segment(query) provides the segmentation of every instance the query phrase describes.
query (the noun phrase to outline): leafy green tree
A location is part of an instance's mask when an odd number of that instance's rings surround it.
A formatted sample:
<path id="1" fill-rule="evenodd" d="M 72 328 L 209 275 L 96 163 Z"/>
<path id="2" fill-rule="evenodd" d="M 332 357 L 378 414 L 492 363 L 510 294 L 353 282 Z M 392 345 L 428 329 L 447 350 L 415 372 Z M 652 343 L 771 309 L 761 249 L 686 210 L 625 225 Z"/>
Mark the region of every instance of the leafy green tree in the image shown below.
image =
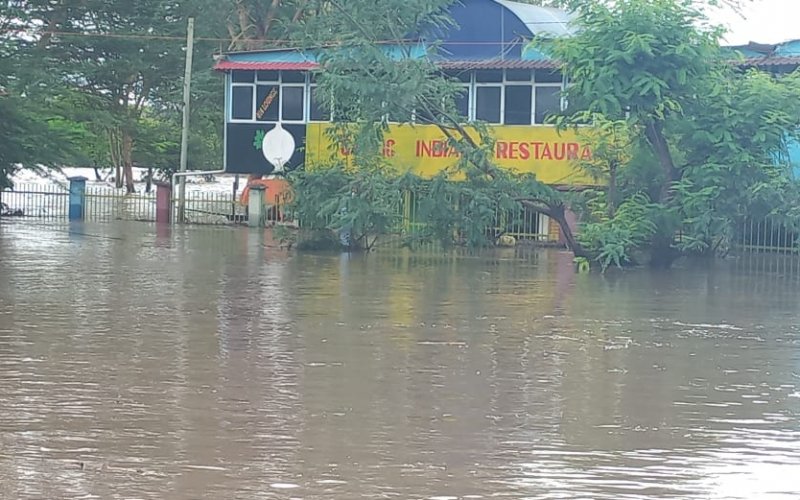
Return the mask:
<path id="1" fill-rule="evenodd" d="M 681 252 L 708 252 L 726 248 L 732 237 L 734 223 L 747 213 L 768 213 L 780 208 L 754 193 L 770 193 L 777 201 L 776 190 L 789 189 L 786 169 L 776 166 L 774 161 L 787 137 L 794 135 L 798 125 L 796 76 L 778 79 L 760 72 L 742 73 L 731 66 L 731 57 L 719 48 L 720 30 L 709 25 L 700 4 L 710 3 L 685 0 L 622 0 L 614 2 L 594 1 L 572 2 L 580 29 L 576 35 L 545 45 L 562 62 L 571 84 L 567 92 L 571 104 L 584 110 L 559 123 L 585 122 L 587 115 L 606 117 L 630 133 L 633 153 L 624 168 L 626 180 L 622 187 L 620 213 L 607 212 L 602 216 L 590 209 L 584 228 L 584 243 L 603 264 L 635 261 L 634 251 L 646 249 L 653 264 L 668 265 Z M 649 224 L 640 224 L 640 217 L 649 217 Z M 596 144 L 602 153 L 603 138 Z"/>
<path id="2" fill-rule="evenodd" d="M 30 18 L 20 2 L 6 2 L 0 8 L 0 189 L 11 186 L 11 176 L 20 168 L 39 168 L 56 165 L 62 159 L 76 158 L 78 153 L 74 145 L 87 137 L 87 131 L 77 123 L 71 121 L 64 112 L 64 108 L 54 105 L 58 97 L 35 86 L 27 86 L 21 76 L 32 71 L 23 57 L 28 42 L 21 32 Z"/>
<path id="3" fill-rule="evenodd" d="M 30 84 L 40 87 L 47 86 L 56 94 L 65 88 L 79 93 L 77 113 L 91 117 L 89 130 L 107 146 L 105 155 L 96 161 L 110 160 L 117 172 L 116 181 L 130 192 L 134 191 L 132 170 L 138 150 L 147 152 L 147 145 L 137 146 L 138 135 L 146 112 L 151 117 L 171 111 L 179 115 L 175 89 L 180 87 L 183 78 L 184 44 L 186 19 L 190 16 L 214 11 L 213 3 L 202 0 L 135 0 L 124 2 L 105 0 L 88 0 L 81 2 L 32 0 L 23 4 L 27 31 L 36 36 L 36 41 L 26 52 L 28 61 L 43 70 L 30 75 Z M 211 51 L 207 45 L 205 57 L 196 58 L 210 74 Z"/>
<path id="4" fill-rule="evenodd" d="M 231 40 L 228 49 L 233 50 L 246 50 L 261 49 L 287 43 L 297 38 L 297 26 L 305 20 L 330 11 L 330 3 L 323 0 L 227 0 L 226 29 Z"/>

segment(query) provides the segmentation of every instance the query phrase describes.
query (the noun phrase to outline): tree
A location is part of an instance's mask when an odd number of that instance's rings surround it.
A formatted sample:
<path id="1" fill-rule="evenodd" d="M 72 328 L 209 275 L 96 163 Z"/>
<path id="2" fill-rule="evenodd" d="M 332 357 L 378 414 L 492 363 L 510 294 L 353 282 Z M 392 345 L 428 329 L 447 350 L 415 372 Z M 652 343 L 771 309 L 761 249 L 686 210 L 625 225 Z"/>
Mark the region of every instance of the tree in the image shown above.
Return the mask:
<path id="1" fill-rule="evenodd" d="M 11 186 L 10 178 L 19 168 L 37 168 L 55 165 L 61 159 L 75 158 L 78 153 L 74 144 L 86 138 L 88 132 L 78 124 L 73 122 L 63 113 L 64 109 L 54 105 L 58 97 L 43 91 L 37 87 L 29 87 L 21 76 L 36 71 L 27 65 L 23 55 L 27 42 L 19 31 L 29 19 L 19 3 L 10 2 L 3 5 L 0 11 L 0 190 Z"/>
<path id="2" fill-rule="evenodd" d="M 81 2 L 32 0 L 24 6 L 27 33 L 36 35 L 35 45 L 27 51 L 28 59 L 35 66 L 47 68 L 48 75 L 32 75 L 31 85 L 51 87 L 55 93 L 65 88 L 79 92 L 78 111 L 91 116 L 91 130 L 106 143 L 107 156 L 116 169 L 118 186 L 124 184 L 128 193 L 134 190 L 132 171 L 140 123 L 147 110 L 159 108 L 166 110 L 175 108 L 173 91 L 182 82 L 186 18 L 214 4 L 198 0 L 135 0 L 124 2 L 105 0 L 88 0 Z M 211 65 L 209 56 L 203 63 L 207 69 Z"/>
<path id="3" fill-rule="evenodd" d="M 302 21 L 327 11 L 329 7 L 328 2 L 317 0 L 229 0 L 230 7 L 226 20 L 226 27 L 231 40 L 228 50 L 247 50 L 260 49 L 285 43 L 296 38 L 296 25 Z"/>
<path id="4" fill-rule="evenodd" d="M 581 111 L 560 124 L 585 121 L 586 115 L 601 116 L 620 124 L 631 136 L 634 152 L 625 168 L 632 182 L 624 185 L 619 213 L 588 218 L 584 242 L 595 256 L 616 255 L 604 263 L 633 261 L 633 250 L 647 248 L 654 265 L 669 265 L 680 251 L 706 251 L 720 248 L 729 239 L 734 220 L 756 207 L 752 193 L 787 189 L 785 170 L 775 167 L 774 158 L 786 137 L 796 134 L 798 121 L 796 76 L 779 80 L 761 73 L 742 73 L 733 69 L 732 56 L 721 51 L 719 43 L 720 30 L 709 25 L 699 3 L 688 0 L 620 0 L 615 2 L 593 1 L 572 2 L 580 29 L 575 36 L 544 45 L 561 62 L 570 81 L 568 100 Z M 762 212 L 776 209 L 765 200 L 760 199 Z M 650 223 L 639 224 L 644 216 Z"/>

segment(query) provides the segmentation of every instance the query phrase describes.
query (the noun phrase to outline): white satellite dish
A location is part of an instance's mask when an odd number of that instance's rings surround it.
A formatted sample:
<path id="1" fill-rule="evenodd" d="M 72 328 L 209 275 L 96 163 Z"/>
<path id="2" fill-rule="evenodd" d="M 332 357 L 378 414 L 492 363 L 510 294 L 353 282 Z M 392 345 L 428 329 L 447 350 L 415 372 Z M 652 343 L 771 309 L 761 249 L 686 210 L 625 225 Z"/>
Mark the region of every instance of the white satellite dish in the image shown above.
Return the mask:
<path id="1" fill-rule="evenodd" d="M 278 123 L 274 128 L 265 134 L 262 144 L 262 151 L 265 158 L 269 163 L 273 165 L 275 172 L 283 172 L 284 166 L 291 158 L 295 152 L 296 144 L 295 140 L 292 134 L 286 130 Z"/>

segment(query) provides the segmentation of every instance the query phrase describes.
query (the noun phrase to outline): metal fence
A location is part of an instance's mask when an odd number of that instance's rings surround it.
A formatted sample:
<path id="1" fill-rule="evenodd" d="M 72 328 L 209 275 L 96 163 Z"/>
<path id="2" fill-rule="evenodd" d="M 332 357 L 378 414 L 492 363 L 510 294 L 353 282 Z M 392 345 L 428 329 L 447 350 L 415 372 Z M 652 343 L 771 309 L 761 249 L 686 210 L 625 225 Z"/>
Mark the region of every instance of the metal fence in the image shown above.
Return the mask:
<path id="1" fill-rule="evenodd" d="M 59 185 L 51 184 L 22 184 L 16 186 L 14 190 L 0 190 L 0 214 L 10 216 L 49 219 L 63 219 L 68 217 L 69 194 L 67 189 Z"/>
<path id="2" fill-rule="evenodd" d="M 484 230 L 489 238 L 497 238 L 503 235 L 511 236 L 520 242 L 546 242 L 552 239 L 550 232 L 550 219 L 546 216 L 527 208 L 521 208 L 517 210 L 510 210 L 502 209 L 498 206 L 494 210 L 494 215 L 492 224 Z M 402 198 L 400 211 L 402 223 L 402 229 L 406 234 L 424 230 L 425 226 L 424 218 L 422 214 L 425 192 L 418 192 L 406 191 Z M 450 202 L 456 204 L 460 201 Z"/>
<path id="3" fill-rule="evenodd" d="M 185 201 L 185 218 L 184 222 L 196 224 L 232 224 L 246 222 L 247 218 L 246 208 L 240 204 L 232 194 L 228 194 L 208 192 L 187 193 Z M 178 207 L 178 199 L 173 199 L 173 207 Z"/>
<path id="4" fill-rule="evenodd" d="M 800 253 L 800 245 L 798 241 L 800 234 L 783 224 L 779 219 L 772 217 L 754 219 L 748 218 L 744 219 L 740 225 L 734 246 L 739 253 L 753 253 L 796 254 Z"/>
<path id="5" fill-rule="evenodd" d="M 154 221 L 156 213 L 156 199 L 154 193 L 132 194 L 126 195 L 115 189 L 107 188 L 88 187 L 85 196 L 85 219 L 90 221 L 107 222 L 119 220 L 132 221 Z"/>
<path id="6" fill-rule="evenodd" d="M 14 188 L 0 191 L 0 215 L 14 217 L 55 220 L 68 218 L 69 208 L 69 195 L 68 188 L 55 184 L 17 184 Z M 84 220 L 96 222 L 129 221 L 140 221 L 151 222 L 156 220 L 156 193 L 141 193 L 127 194 L 120 190 L 108 187 L 86 186 Z M 186 222 L 197 224 L 235 224 L 246 220 L 246 210 L 237 201 L 232 193 L 198 192 L 188 192 L 185 204 Z M 173 207 L 177 206 L 177 200 L 173 200 Z"/>

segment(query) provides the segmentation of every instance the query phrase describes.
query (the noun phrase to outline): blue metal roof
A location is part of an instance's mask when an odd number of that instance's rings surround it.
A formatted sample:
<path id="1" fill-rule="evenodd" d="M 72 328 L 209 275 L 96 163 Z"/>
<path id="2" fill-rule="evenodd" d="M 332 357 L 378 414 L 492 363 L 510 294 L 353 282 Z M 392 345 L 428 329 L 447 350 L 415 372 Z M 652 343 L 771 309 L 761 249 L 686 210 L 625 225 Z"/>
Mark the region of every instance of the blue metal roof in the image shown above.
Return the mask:
<path id="1" fill-rule="evenodd" d="M 564 11 L 505 0 L 462 0 L 449 7 L 456 26 L 438 33 L 429 33 L 421 38 L 439 42 L 436 54 L 429 54 L 429 48 L 423 41 L 400 45 L 386 45 L 386 50 L 395 58 L 419 58 L 431 55 L 439 62 L 492 61 L 546 61 L 548 56 L 529 46 L 530 40 L 536 36 L 568 36 L 571 32 L 571 16 Z M 228 70 L 237 64 L 250 65 L 258 64 L 295 65 L 304 67 L 318 63 L 318 53 L 325 48 L 315 51 L 288 49 L 233 53 L 224 55 L 217 69 Z"/>
<path id="2" fill-rule="evenodd" d="M 559 9 L 544 7 L 516 2 L 507 0 L 494 0 L 499 4 L 512 12 L 529 30 L 531 35 L 555 37 L 569 36 L 572 32 L 571 24 L 573 19 L 572 16 L 565 11 Z"/>

